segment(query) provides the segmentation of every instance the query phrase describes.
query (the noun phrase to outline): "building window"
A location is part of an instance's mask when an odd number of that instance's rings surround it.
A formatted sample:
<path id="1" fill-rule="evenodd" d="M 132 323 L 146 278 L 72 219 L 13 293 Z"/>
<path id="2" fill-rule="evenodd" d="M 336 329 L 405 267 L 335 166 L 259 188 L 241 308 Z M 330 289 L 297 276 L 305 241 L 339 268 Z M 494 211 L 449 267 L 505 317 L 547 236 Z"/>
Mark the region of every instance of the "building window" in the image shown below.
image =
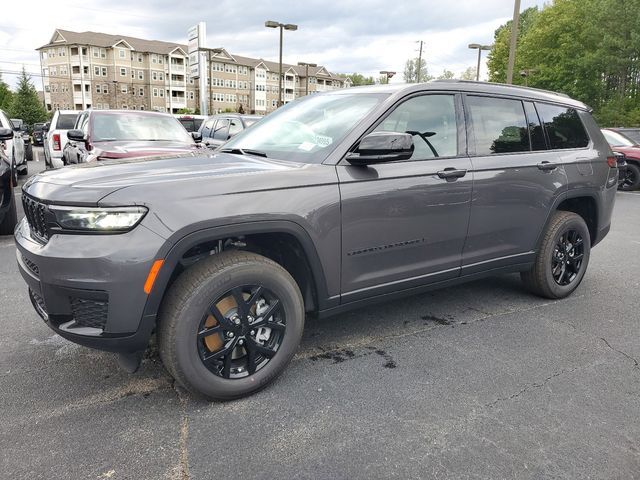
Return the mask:
<path id="1" fill-rule="evenodd" d="M 153 97 L 158 97 L 158 90 L 157 88 L 153 88 Z"/>
<path id="2" fill-rule="evenodd" d="M 153 71 L 152 74 L 152 78 L 154 81 L 157 80 L 157 72 Z"/>
<path id="3" fill-rule="evenodd" d="M 64 48 L 59 48 L 58 51 L 58 55 L 61 56 L 66 56 L 66 49 Z"/>
<path id="4" fill-rule="evenodd" d="M 164 76 L 163 72 L 158 72 L 158 78 L 161 82 L 162 81 L 164 80 Z"/>
<path id="5" fill-rule="evenodd" d="M 94 66 L 94 75 L 96 76 L 100 76 L 100 67 L 96 66 Z"/>
<path id="6" fill-rule="evenodd" d="M 134 79 L 135 79 L 136 73 L 136 72 L 133 68 L 131 71 L 131 78 Z"/>
<path id="7" fill-rule="evenodd" d="M 189 93 L 189 99 L 194 100 L 194 92 L 192 91 L 190 92 Z"/>
<path id="8" fill-rule="evenodd" d="M 160 97 L 164 97 L 164 89 L 159 89 L 159 95 Z"/>
<path id="9" fill-rule="evenodd" d="M 127 110 L 128 108 L 128 106 L 124 104 L 123 103 L 122 108 L 123 110 Z"/>
<path id="10" fill-rule="evenodd" d="M 107 76 L 107 67 L 101 67 L 102 76 Z"/>
<path id="11" fill-rule="evenodd" d="M 101 86 L 102 85 L 98 84 L 96 86 L 96 93 L 98 94 L 102 93 L 101 90 Z"/>
<path id="12" fill-rule="evenodd" d="M 121 87 L 121 93 L 125 94 L 128 93 L 128 89 L 126 84 L 122 84 Z"/>
<path id="13" fill-rule="evenodd" d="M 125 76 L 127 75 L 126 68 L 120 68 L 120 76 Z"/>
<path id="14" fill-rule="evenodd" d="M 50 69 L 50 75 L 52 76 L 56 76 L 57 74 L 57 70 L 55 66 L 52 66 Z"/>
<path id="15" fill-rule="evenodd" d="M 145 110 L 145 108 L 142 104 L 139 108 L 139 110 Z"/>
<path id="16" fill-rule="evenodd" d="M 119 58 L 126 58 L 126 53 L 124 49 L 119 49 Z"/>
<path id="17" fill-rule="evenodd" d="M 103 94 L 108 94 L 108 85 L 106 84 L 104 84 L 102 90 Z"/>
<path id="18" fill-rule="evenodd" d="M 138 78 L 139 80 L 143 80 L 144 78 L 144 72 L 143 70 L 139 70 L 138 73 Z"/>
<path id="19" fill-rule="evenodd" d="M 144 96 L 144 88 L 139 88 L 139 96 Z"/>

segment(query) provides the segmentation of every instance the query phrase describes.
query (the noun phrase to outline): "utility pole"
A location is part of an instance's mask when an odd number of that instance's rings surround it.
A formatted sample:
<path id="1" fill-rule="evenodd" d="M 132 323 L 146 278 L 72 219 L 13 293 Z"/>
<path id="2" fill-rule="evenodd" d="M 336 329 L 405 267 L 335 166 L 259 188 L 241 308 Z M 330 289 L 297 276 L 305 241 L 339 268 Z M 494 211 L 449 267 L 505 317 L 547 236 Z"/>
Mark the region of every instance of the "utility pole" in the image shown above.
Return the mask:
<path id="1" fill-rule="evenodd" d="M 512 84 L 513 80 L 513 73 L 515 62 L 515 56 L 519 22 L 520 6 L 520 0 L 515 0 L 514 5 L 514 10 L 511 33 L 510 45 L 506 80 L 507 84 Z"/>
<path id="2" fill-rule="evenodd" d="M 420 83 L 421 67 L 422 53 L 423 45 L 423 41 L 421 40 L 418 42 L 420 43 L 419 52 L 418 62 L 416 76 L 416 83 Z"/>

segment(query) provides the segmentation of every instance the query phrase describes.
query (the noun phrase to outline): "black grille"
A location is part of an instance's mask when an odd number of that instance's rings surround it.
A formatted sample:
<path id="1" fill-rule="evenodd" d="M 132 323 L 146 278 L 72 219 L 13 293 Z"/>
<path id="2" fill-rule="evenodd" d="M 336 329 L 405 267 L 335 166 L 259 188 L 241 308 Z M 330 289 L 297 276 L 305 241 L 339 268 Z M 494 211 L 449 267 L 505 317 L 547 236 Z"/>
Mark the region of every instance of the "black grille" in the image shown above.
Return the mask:
<path id="1" fill-rule="evenodd" d="M 38 237 L 46 241 L 49 237 L 46 225 L 46 211 L 47 209 L 45 205 L 23 194 L 22 199 L 25 214 L 31 230 Z"/>
<path id="2" fill-rule="evenodd" d="M 23 256 L 23 261 L 26 267 L 33 273 L 37 276 L 39 276 L 39 267 L 33 262 L 27 258 Z"/>
<path id="3" fill-rule="evenodd" d="M 108 301 L 101 301 L 71 297 L 70 300 L 72 312 L 75 323 L 79 326 L 105 329 L 104 328 L 107 320 L 108 308 Z"/>

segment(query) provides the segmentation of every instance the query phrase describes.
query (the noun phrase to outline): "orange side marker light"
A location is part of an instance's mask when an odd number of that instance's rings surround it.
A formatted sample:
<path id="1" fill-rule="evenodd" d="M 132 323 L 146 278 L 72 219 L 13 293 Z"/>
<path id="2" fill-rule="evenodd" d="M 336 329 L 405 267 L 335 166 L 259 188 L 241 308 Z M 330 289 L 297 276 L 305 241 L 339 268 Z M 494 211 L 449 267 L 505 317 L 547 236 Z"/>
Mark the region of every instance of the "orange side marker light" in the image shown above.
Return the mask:
<path id="1" fill-rule="evenodd" d="M 154 283 L 163 264 L 165 260 L 161 259 L 157 259 L 159 260 L 155 260 L 149 272 L 148 276 L 144 285 L 144 291 L 147 295 L 151 293 Z"/>

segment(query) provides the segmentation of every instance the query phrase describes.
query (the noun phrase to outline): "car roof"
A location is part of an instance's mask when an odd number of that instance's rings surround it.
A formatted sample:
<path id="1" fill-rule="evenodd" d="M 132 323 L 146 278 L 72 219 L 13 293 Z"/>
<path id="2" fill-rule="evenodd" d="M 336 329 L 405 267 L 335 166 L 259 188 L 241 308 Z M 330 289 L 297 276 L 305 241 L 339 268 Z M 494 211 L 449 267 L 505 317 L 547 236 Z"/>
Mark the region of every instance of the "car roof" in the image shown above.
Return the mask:
<path id="1" fill-rule="evenodd" d="M 56 113 L 63 114 L 79 114 L 82 112 L 78 110 L 56 110 L 55 114 Z"/>
<path id="2" fill-rule="evenodd" d="M 536 100 L 562 104 L 585 110 L 590 110 L 587 105 L 564 94 L 535 88 L 488 82 L 481 82 L 462 80 L 434 80 L 429 82 L 417 84 L 392 84 L 354 87 L 326 92 L 325 95 L 333 95 L 383 93 L 394 96 L 403 96 L 407 94 L 422 91 L 445 91 L 464 92 L 484 94 L 493 94 L 509 96 L 516 96 Z"/>

